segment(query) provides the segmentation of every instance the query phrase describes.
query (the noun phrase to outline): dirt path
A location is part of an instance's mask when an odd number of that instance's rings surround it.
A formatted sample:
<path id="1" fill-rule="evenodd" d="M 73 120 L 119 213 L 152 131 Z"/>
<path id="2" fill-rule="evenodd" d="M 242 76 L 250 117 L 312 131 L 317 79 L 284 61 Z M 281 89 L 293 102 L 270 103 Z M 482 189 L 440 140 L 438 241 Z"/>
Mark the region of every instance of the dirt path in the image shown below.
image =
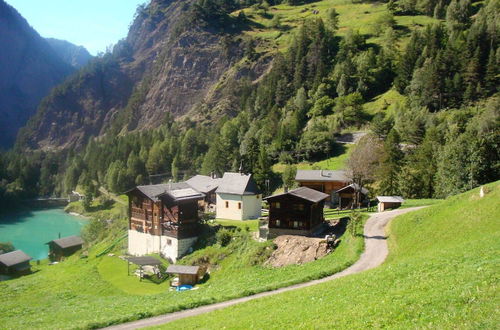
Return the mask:
<path id="1" fill-rule="evenodd" d="M 364 228 L 365 244 L 365 250 L 358 261 L 350 267 L 343 271 L 324 278 L 294 285 L 275 290 L 244 297 L 191 309 L 158 316 L 122 324 L 106 328 L 119 330 L 134 329 L 168 323 L 180 319 L 202 314 L 252 300 L 306 287 L 333 280 L 337 278 L 357 273 L 374 268 L 382 264 L 388 255 L 388 250 L 385 233 L 385 227 L 391 219 L 399 215 L 422 208 L 423 207 L 417 207 L 413 208 L 401 209 L 373 214 L 367 221 Z"/>

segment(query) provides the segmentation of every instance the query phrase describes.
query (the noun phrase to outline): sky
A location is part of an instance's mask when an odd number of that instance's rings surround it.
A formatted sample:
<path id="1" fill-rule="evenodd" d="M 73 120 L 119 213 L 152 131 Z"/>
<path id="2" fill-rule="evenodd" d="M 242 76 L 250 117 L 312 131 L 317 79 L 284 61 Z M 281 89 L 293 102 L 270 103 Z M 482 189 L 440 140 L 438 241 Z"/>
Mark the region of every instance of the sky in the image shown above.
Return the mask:
<path id="1" fill-rule="evenodd" d="M 127 35 L 128 28 L 134 16 L 137 6 L 149 0 L 6 0 L 6 2 L 15 8 L 42 37 L 66 40 L 77 45 L 84 46 L 93 55 L 105 51 L 107 46 L 112 45 Z"/>

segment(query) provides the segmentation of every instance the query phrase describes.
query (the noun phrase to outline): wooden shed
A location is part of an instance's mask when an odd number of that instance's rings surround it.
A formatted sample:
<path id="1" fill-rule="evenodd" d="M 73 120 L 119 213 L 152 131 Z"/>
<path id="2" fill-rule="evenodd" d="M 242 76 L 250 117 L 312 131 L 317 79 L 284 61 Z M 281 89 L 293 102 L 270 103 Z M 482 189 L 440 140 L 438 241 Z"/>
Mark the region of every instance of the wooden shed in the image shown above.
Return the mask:
<path id="1" fill-rule="evenodd" d="M 382 212 L 388 209 L 399 208 L 404 201 L 404 199 L 400 196 L 377 196 L 378 204 L 378 212 Z"/>
<path id="2" fill-rule="evenodd" d="M 173 265 L 169 265 L 166 271 L 167 274 L 173 274 L 178 275 L 178 283 L 174 286 L 189 285 L 193 285 L 197 284 L 200 279 L 204 276 L 204 270 L 199 266 L 195 266 Z"/>
<path id="3" fill-rule="evenodd" d="M 77 236 L 71 236 L 62 238 L 48 242 L 49 248 L 49 259 L 53 261 L 60 261 L 65 257 L 69 257 L 77 251 L 81 249 L 84 243 L 81 237 Z"/>
<path id="4" fill-rule="evenodd" d="M 359 185 L 353 183 L 340 189 L 335 192 L 338 194 L 338 209 L 348 209 L 360 207 L 368 205 L 369 201 L 368 196 L 369 192 L 366 188 L 362 187 L 360 189 Z M 356 195 L 359 192 L 359 205 L 355 205 Z"/>
<path id="5" fill-rule="evenodd" d="M 32 258 L 21 250 L 14 251 L 3 254 L 0 255 L 0 273 L 5 274 L 11 274 L 30 273 L 30 261 Z"/>

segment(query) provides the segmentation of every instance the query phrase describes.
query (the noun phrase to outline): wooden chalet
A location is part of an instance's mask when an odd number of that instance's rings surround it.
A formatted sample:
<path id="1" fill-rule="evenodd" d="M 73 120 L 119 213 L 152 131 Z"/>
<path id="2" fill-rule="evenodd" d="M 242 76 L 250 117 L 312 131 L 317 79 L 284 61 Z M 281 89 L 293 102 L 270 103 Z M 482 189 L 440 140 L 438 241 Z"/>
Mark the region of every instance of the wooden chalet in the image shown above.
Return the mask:
<path id="1" fill-rule="evenodd" d="M 336 192 L 338 195 L 338 205 L 339 209 L 347 209 L 360 207 L 369 205 L 369 200 L 368 196 L 369 192 L 366 188 L 360 188 L 358 184 L 353 183 L 338 190 Z M 355 205 L 356 197 L 357 192 L 359 195 L 359 205 Z"/>
<path id="2" fill-rule="evenodd" d="M 205 194 L 205 198 L 199 202 L 200 209 L 206 212 L 214 212 L 216 207 L 216 191 L 222 179 L 220 178 L 214 178 L 210 176 L 196 175 L 185 182 L 190 186 L 197 191 Z"/>
<path id="3" fill-rule="evenodd" d="M 302 187 L 307 187 L 324 193 L 330 195 L 327 201 L 327 204 L 333 207 L 338 206 L 338 195 L 336 192 L 340 189 L 350 184 L 350 180 L 345 171 L 321 170 L 297 170 L 295 181 Z"/>
<path id="4" fill-rule="evenodd" d="M 77 236 L 70 236 L 68 237 L 62 238 L 48 242 L 49 248 L 49 259 L 52 261 L 59 261 L 66 257 L 70 256 L 82 248 L 84 242 L 81 237 Z"/>
<path id="5" fill-rule="evenodd" d="M 269 204 L 268 231 L 268 238 L 273 238 L 280 235 L 302 235 L 307 236 L 311 235 L 320 229 L 324 221 L 323 211 L 325 202 L 329 195 L 307 187 L 302 187 L 283 193 L 265 198 Z"/>
<path id="6" fill-rule="evenodd" d="M 143 255 L 151 253 L 159 253 L 174 261 L 188 250 L 197 237 L 199 232 L 198 201 L 203 199 L 205 195 L 193 189 L 186 183 L 177 183 L 139 186 L 127 192 L 129 199 L 129 252 L 133 255 Z"/>
<path id="7" fill-rule="evenodd" d="M 376 198 L 378 201 L 378 212 L 382 212 L 388 209 L 392 209 L 400 207 L 404 200 L 401 196 L 377 196 Z"/>
<path id="8" fill-rule="evenodd" d="M 18 250 L 6 253 L 0 255 L 0 274 L 13 275 L 20 274 L 29 273 L 31 269 L 30 261 L 32 258 L 21 250 Z"/>

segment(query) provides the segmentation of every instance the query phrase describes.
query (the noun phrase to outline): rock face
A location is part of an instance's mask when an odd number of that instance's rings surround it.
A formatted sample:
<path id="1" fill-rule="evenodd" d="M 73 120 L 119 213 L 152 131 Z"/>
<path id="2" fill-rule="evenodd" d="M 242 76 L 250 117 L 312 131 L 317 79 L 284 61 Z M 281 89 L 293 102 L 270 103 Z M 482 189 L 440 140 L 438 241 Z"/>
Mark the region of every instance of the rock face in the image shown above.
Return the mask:
<path id="1" fill-rule="evenodd" d="M 302 264 L 316 260 L 328 254 L 331 250 L 327 243 L 324 239 L 290 235 L 284 235 L 276 238 L 274 242 L 277 247 L 271 256 L 266 262 L 266 265 L 269 265 L 273 267 L 281 267 L 294 264 Z"/>
<path id="2" fill-rule="evenodd" d="M 236 68 L 243 55 L 238 41 L 231 38 L 231 42 L 225 42 L 227 35 L 207 24 L 186 24 L 192 0 L 152 0 L 150 4 L 138 11 L 126 38 L 116 45 L 112 53 L 95 59 L 62 85 L 57 87 L 42 103 L 37 114 L 24 130 L 19 139 L 19 143 L 23 148 L 48 150 L 83 146 L 90 136 L 100 136 L 110 132 L 114 134 L 157 127 L 168 118 L 177 119 L 189 113 L 192 120 L 206 120 L 208 116 L 198 109 L 216 109 L 221 116 L 235 110 L 237 104 L 228 102 L 228 95 L 220 96 L 221 86 L 233 77 L 237 77 L 240 69 Z M 260 65 L 258 71 L 264 72 L 266 65 Z"/>
<path id="3" fill-rule="evenodd" d="M 78 46 L 67 41 L 51 38 L 46 38 L 46 40 L 57 54 L 59 55 L 62 60 L 76 69 L 78 69 L 85 65 L 92 59 L 92 55 L 88 52 L 86 48 L 82 46 Z"/>
<path id="4" fill-rule="evenodd" d="M 14 141 L 20 127 L 24 126 L 29 118 L 34 114 L 40 101 L 48 92 L 54 86 L 74 71 L 72 67 L 63 62 L 49 45 L 36 31 L 31 28 L 27 22 L 17 11 L 2 0 L 0 0 L 0 43 L 1 47 L 0 56 L 0 147 L 9 147 Z"/>

